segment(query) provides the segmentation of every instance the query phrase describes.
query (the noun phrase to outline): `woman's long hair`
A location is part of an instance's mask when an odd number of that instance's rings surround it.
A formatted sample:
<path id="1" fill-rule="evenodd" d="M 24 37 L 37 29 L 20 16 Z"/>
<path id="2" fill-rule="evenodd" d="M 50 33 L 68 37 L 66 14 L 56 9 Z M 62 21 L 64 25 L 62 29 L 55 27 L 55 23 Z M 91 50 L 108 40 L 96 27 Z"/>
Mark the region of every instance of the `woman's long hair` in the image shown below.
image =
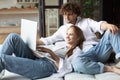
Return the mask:
<path id="1" fill-rule="evenodd" d="M 83 43 L 85 40 L 85 38 L 81 29 L 78 27 L 74 25 L 73 25 L 69 28 L 67 29 L 73 28 L 74 31 L 78 38 L 78 40 L 74 43 L 76 44 L 72 46 L 70 50 L 68 50 L 68 53 L 67 51 L 66 56 L 68 56 L 68 57 L 72 55 L 73 51 L 77 46 L 81 49 L 83 48 Z"/>

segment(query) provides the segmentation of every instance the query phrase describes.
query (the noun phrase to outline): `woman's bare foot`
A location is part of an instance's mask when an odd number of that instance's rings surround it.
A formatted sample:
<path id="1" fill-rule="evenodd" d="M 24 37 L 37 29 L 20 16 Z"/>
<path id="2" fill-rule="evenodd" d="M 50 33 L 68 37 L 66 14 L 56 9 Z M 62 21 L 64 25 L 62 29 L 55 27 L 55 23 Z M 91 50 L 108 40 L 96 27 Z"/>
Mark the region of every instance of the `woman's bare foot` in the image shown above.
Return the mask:
<path id="1" fill-rule="evenodd" d="M 115 66 L 118 68 L 120 68 L 120 62 L 118 62 Z"/>

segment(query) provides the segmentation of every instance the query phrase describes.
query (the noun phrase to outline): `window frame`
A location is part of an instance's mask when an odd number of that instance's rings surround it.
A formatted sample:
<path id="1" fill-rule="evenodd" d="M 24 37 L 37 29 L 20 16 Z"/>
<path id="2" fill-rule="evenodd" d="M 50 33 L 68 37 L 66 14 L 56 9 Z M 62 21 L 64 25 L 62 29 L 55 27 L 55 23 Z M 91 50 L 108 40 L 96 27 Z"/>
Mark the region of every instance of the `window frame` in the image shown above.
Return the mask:
<path id="1" fill-rule="evenodd" d="M 58 0 L 58 5 L 52 5 L 48 6 L 50 5 L 45 5 L 45 0 L 39 0 L 39 8 L 38 6 L 39 10 L 39 32 L 38 30 L 40 38 L 42 35 L 42 37 L 46 37 L 46 32 L 45 19 L 45 15 L 46 17 L 45 13 L 45 9 L 53 9 L 54 8 L 59 9 L 63 3 L 63 0 Z M 59 22 L 58 26 L 62 25 L 63 23 L 63 18 L 59 13 L 58 16 L 59 14 L 58 18 L 59 16 L 58 20 L 59 18 Z"/>

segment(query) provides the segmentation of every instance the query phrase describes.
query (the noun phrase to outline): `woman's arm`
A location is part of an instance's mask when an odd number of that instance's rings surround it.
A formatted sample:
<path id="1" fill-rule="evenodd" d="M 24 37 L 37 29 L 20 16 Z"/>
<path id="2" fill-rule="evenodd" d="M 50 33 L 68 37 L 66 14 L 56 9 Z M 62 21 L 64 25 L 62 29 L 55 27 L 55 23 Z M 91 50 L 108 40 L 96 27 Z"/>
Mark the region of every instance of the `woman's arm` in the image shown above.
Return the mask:
<path id="1" fill-rule="evenodd" d="M 54 59 L 56 62 L 57 68 L 59 65 L 59 57 L 51 50 L 47 48 L 43 47 L 39 47 L 38 50 L 44 52 L 49 53 L 51 55 L 52 59 Z"/>

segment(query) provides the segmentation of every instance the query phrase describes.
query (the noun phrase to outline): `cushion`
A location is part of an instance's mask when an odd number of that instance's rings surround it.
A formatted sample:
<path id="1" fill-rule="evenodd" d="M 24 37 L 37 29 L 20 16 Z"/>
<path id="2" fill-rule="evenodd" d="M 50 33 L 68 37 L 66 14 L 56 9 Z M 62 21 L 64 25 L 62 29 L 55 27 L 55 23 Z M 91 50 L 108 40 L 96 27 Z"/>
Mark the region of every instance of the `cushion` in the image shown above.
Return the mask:
<path id="1" fill-rule="evenodd" d="M 120 75 L 110 72 L 103 73 L 101 74 L 91 75 L 85 74 L 81 74 L 73 72 L 74 73 L 70 73 L 66 75 L 65 76 L 65 80 L 120 80 Z"/>
<path id="2" fill-rule="evenodd" d="M 30 79 L 29 79 L 20 75 L 14 73 L 8 72 L 10 71 L 5 70 L 5 75 L 4 75 L 2 80 L 32 80 Z M 38 80 L 63 80 L 63 78 L 57 78 L 51 77 L 48 77 L 40 79 L 35 79 Z"/>
<path id="3" fill-rule="evenodd" d="M 99 74 L 95 75 L 95 76 L 97 80 L 120 80 L 120 75 L 110 72 L 106 72 L 106 73 Z"/>
<path id="4" fill-rule="evenodd" d="M 8 72 L 10 71 L 5 70 L 5 75 L 4 75 L 2 80 L 31 80 L 29 79 L 24 77 L 14 73 Z"/>
<path id="5" fill-rule="evenodd" d="M 59 78 L 53 77 L 45 77 L 47 78 L 37 79 L 38 80 L 63 80 L 63 78 Z"/>
<path id="6" fill-rule="evenodd" d="M 66 75 L 65 76 L 65 80 L 96 80 L 94 75 L 83 74 L 72 72 L 74 73 L 70 73 Z"/>

